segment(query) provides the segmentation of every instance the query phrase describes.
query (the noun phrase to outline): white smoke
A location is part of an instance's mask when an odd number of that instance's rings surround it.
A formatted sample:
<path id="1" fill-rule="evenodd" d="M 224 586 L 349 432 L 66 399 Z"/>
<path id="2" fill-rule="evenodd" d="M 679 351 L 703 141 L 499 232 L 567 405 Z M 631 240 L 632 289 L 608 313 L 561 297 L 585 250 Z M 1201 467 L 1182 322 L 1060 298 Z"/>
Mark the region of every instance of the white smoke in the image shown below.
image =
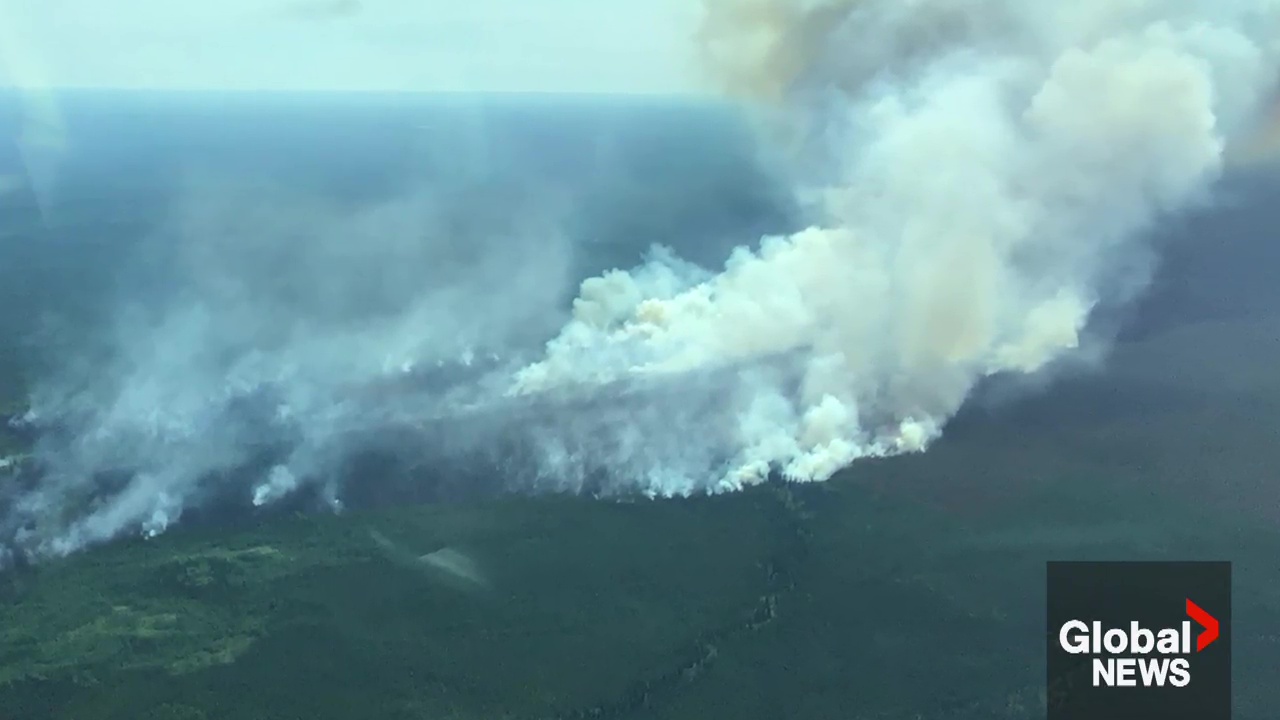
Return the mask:
<path id="1" fill-rule="evenodd" d="M 4 529 L 21 550 L 37 555 L 63 554 L 137 529 L 150 536 L 165 530 L 191 508 L 230 493 L 257 507 L 279 501 L 309 482 L 327 484 L 325 492 L 336 506 L 341 462 L 368 444 L 370 434 L 403 426 L 408 418 L 428 422 L 482 392 L 482 386 L 457 387 L 456 378 L 498 372 L 505 362 L 520 366 L 517 352 L 551 333 L 564 317 L 558 310 L 571 277 L 571 252 L 549 193 L 509 192 L 510 215 L 486 215 L 494 191 L 444 185 L 425 187 L 393 199 L 353 209 L 298 196 L 277 187 L 251 186 L 201 176 L 191 178 L 163 232 L 133 251 L 127 306 L 112 313 L 114 325 L 103 329 L 105 352 L 85 357 L 95 344 L 81 337 L 69 338 L 66 367 L 50 371 L 36 383 L 26 421 L 46 431 L 33 453 L 42 466 L 38 485 L 10 501 Z M 433 443 L 480 442 L 490 423 L 472 424 L 466 437 L 450 435 L 448 425 L 436 425 Z"/>
<path id="2" fill-rule="evenodd" d="M 547 347 L 545 358 L 521 370 L 509 391 L 515 397 L 684 376 L 696 371 L 723 371 L 715 410 L 697 418 L 619 418 L 620 426 L 598 423 L 599 442 L 582 449 L 601 465 L 626 464 L 638 443 L 709 443 L 705 467 L 658 463 L 644 480 L 650 491 L 663 494 L 739 488 L 778 472 L 796 481 L 823 480 L 858 458 L 925 449 L 982 378 L 1003 373 L 1035 373 L 1078 348 L 1094 307 L 1146 277 L 1115 278 L 1112 270 L 1143 249 L 1144 233 L 1156 219 L 1202 200 L 1222 169 L 1226 143 L 1264 108 L 1278 79 L 1280 3 L 1269 0 L 918 0 L 724 1 L 710 5 L 705 35 L 707 55 L 735 91 L 748 93 L 784 122 L 816 201 L 820 220 L 807 230 L 739 249 L 716 276 L 657 287 L 651 278 L 686 276 L 658 261 L 629 273 L 615 272 L 584 281 L 573 319 Z M 619 447 L 616 437 L 639 438 Z"/>
<path id="3" fill-rule="evenodd" d="M 1088 325 L 1099 304 L 1119 302 L 1143 284 L 1148 229 L 1156 220 L 1204 200 L 1223 168 L 1225 147 L 1271 102 L 1280 64 L 1280 0 L 716 0 L 700 37 L 711 70 L 766 118 L 769 142 L 783 141 L 814 219 L 807 229 L 738 248 L 717 273 L 656 249 L 642 266 L 582 281 L 568 321 L 559 311 L 570 251 L 544 203 L 427 194 L 355 212 L 286 203 L 253 187 L 228 204 L 206 188 L 190 193 L 174 227 L 177 277 L 159 306 L 120 316 L 108 358 L 41 384 L 32 402 L 34 421 L 51 429 L 36 453 L 45 466 L 38 486 L 13 497 L 3 531 L 27 553 L 63 553 L 128 531 L 160 532 L 189 508 L 225 491 L 225 475 L 253 478 L 231 488 L 248 505 L 268 505 L 317 482 L 338 503 L 343 460 L 369 443 L 432 444 L 425 456 L 484 457 L 534 490 L 624 490 L 671 496 L 738 489 L 777 473 L 796 481 L 823 481 L 859 458 L 924 450 L 985 377 L 1038 374 L 1084 347 Z"/>

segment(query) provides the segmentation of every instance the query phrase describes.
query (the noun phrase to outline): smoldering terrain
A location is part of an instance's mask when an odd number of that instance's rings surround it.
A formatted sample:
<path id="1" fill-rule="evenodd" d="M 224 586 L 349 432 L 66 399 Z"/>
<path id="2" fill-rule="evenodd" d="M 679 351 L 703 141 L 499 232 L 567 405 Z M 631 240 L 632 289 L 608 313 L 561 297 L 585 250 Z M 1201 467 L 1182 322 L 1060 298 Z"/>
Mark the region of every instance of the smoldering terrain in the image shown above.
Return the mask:
<path id="1" fill-rule="evenodd" d="M 822 482 L 860 461 L 928 450 L 959 411 L 993 397 L 1016 397 L 1103 364 L 1116 335 L 1137 336 L 1154 322 L 1184 321 L 1173 279 L 1139 312 L 1132 309 L 1156 271 L 1181 279 L 1213 267 L 1190 227 L 1253 211 L 1249 194 L 1266 187 L 1268 148 L 1254 142 L 1273 121 L 1278 51 L 1268 34 L 1280 18 L 1268 2 L 1184 3 L 1162 9 L 1097 2 L 1030 9 L 1000 0 L 974 4 L 963 12 L 940 0 L 905 9 L 888 2 L 713 4 L 700 38 L 723 83 L 749 103 L 452 98 L 428 103 L 369 95 L 320 110 L 315 99 L 89 94 L 67 100 L 71 144 L 54 204 L 37 192 L 9 191 L 11 337 L 33 338 L 11 361 L 24 372 L 14 431 L 32 442 L 7 490 L 6 536 L 17 554 L 62 554 L 127 533 L 156 534 L 202 508 L 260 508 L 281 502 L 340 507 L 403 496 L 432 499 L 503 490 L 680 495 L 738 490 L 771 479 Z M 1197 312 L 1227 312 L 1196 300 Z"/>
<path id="2" fill-rule="evenodd" d="M 621 407 L 608 392 L 495 402 L 495 379 L 535 353 L 563 322 L 578 279 L 649 253 L 658 238 L 705 263 L 734 243 L 738 233 L 784 228 L 791 220 L 785 194 L 754 157 L 740 118 L 722 106 L 708 103 L 474 98 L 467 100 L 336 97 L 321 105 L 308 98 L 231 99 L 220 96 L 82 93 L 63 102 L 82 138 L 62 168 L 58 212 L 41 219 L 33 197 L 17 193 L 5 199 L 14 234 L 5 240 L 6 302 L 8 438 L 30 447 L 5 489 L 13 536 L 36 521 L 29 500 L 70 477 L 57 502 L 67 514 L 116 503 L 147 468 L 183 465 L 194 500 L 183 511 L 188 522 L 238 513 L 334 507 L 340 483 L 343 507 L 411 498 L 439 500 L 537 488 L 603 492 L 630 490 L 595 467 L 553 480 L 537 462 L 536 427 L 564 442 L 588 442 L 597 414 L 692 412 L 690 388 L 714 405 L 715 385 L 692 381 Z M 292 478 L 272 469 L 298 456 L 300 446 L 315 454 L 307 477 Z M 154 487 L 133 494 L 145 506 L 155 499 Z M 340 149 L 315 162 L 317 145 Z"/>

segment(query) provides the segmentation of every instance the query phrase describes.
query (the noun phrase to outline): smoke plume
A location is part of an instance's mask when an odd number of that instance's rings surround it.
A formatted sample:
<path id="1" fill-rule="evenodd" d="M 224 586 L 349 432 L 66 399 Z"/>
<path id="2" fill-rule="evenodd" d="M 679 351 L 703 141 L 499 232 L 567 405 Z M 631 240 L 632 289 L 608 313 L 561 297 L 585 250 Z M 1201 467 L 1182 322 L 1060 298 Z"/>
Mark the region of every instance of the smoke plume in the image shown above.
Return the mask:
<path id="1" fill-rule="evenodd" d="M 1145 234 L 1155 220 L 1203 200 L 1224 166 L 1226 143 L 1256 121 L 1276 85 L 1278 3 L 1263 0 L 1193 1 L 846 0 L 840 1 L 724 0 L 710 4 L 701 39 L 709 67 L 732 91 L 761 105 L 789 140 L 816 219 L 811 228 L 739 249 L 716 275 L 655 289 L 649 277 L 683 277 L 657 264 L 587 280 L 574 307 L 574 318 L 547 347 L 546 358 L 521 370 L 510 392 L 521 395 L 722 371 L 714 417 L 689 427 L 638 421 L 598 430 L 603 436 L 707 438 L 717 445 L 708 467 L 650 467 L 649 484 L 655 492 L 740 488 L 777 472 L 795 481 L 823 480 L 860 457 L 923 450 L 981 380 L 997 374 L 1035 374 L 1081 347 L 1091 314 L 1100 304 L 1122 300 L 1144 282 Z"/>
<path id="2" fill-rule="evenodd" d="M 1234 139 L 1258 126 L 1272 99 L 1280 61 L 1280 3 L 1272 0 L 713 0 L 697 38 L 710 76 L 762 119 L 768 142 L 785 141 L 787 169 L 811 222 L 796 234 L 747 241 L 718 269 L 702 268 L 659 248 L 633 270 L 614 270 L 583 281 L 568 316 L 560 311 L 571 255 L 543 201 L 438 196 L 428 205 L 405 201 L 355 213 L 320 206 L 280 216 L 269 202 L 209 203 L 226 190 L 200 189 L 176 217 L 178 286 L 165 288 L 164 303 L 117 316 L 106 358 L 81 374 L 70 368 L 37 389 L 29 421 L 48 429 L 40 446 L 41 480 L 8 500 L 5 533 L 22 552 L 57 555 L 135 528 L 157 533 L 188 509 L 226 491 L 259 506 L 318 485 L 334 503 L 355 483 L 345 464 L 360 448 L 390 443 L 426 462 L 481 461 L 522 489 L 680 495 L 738 489 L 777 474 L 794 481 L 822 481 L 860 458 L 925 450 L 985 377 L 1041 374 L 1088 345 L 1088 324 L 1099 308 L 1122 302 L 1145 284 L 1152 224 L 1207 199 Z"/>
<path id="3" fill-rule="evenodd" d="M 129 531 L 162 532 L 195 506 L 232 501 L 244 507 L 269 505 L 310 484 L 336 507 L 350 457 L 418 423 L 428 426 L 413 440 L 441 460 L 452 456 L 451 446 L 488 442 L 500 423 L 439 423 L 438 418 L 483 397 L 485 372 L 498 372 L 558 326 L 572 258 L 553 193 L 437 184 L 355 210 L 272 186 L 192 175 L 163 229 L 122 256 L 127 291 L 96 336 L 53 337 L 45 344 L 61 361 L 36 383 L 24 423 L 40 431 L 33 455 L 40 469 L 37 483 L 7 501 L 4 530 L 18 550 L 37 556 L 66 553 Z M 498 199 L 512 212 L 508 215 L 484 212 Z"/>

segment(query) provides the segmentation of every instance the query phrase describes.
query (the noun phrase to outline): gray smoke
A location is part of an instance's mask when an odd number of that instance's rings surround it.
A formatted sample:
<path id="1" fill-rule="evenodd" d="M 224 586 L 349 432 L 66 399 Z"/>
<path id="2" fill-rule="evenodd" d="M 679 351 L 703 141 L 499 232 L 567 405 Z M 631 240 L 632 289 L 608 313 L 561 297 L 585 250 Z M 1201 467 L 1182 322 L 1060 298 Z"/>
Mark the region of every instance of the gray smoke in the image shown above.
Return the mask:
<path id="1" fill-rule="evenodd" d="M 638 267 L 585 279 L 567 317 L 559 293 L 570 269 L 568 248 L 543 200 L 414 198 L 356 212 L 269 202 L 217 202 L 228 190 L 194 189 L 177 223 L 181 288 L 162 307 L 121 315 L 108 361 L 82 378 L 64 372 L 41 386 L 33 400 L 33 421 L 57 429 L 37 452 L 49 470 L 39 486 L 16 499 L 8 522 L 20 547 L 36 553 L 61 553 L 137 528 L 156 533 L 210 494 L 210 478 L 252 464 L 265 438 L 288 450 L 259 470 L 242 493 L 262 505 L 321 482 L 337 502 L 342 488 L 331 467 L 361 444 L 400 428 L 446 455 L 499 446 L 522 448 L 508 467 L 533 489 L 607 487 L 667 496 L 738 489 L 777 473 L 795 481 L 822 481 L 859 458 L 925 450 L 984 377 L 1037 374 L 1080 352 L 1093 311 L 1141 288 L 1147 231 L 1158 219 L 1205 200 L 1223 168 L 1227 144 L 1256 124 L 1273 98 L 1280 60 L 1280 2 L 1269 0 L 794 0 L 719 0 L 710 4 L 699 38 L 707 66 L 724 88 L 758 110 L 769 143 L 780 143 L 814 222 L 801 232 L 742 245 L 719 270 L 698 267 L 660 250 Z M 123 473 L 107 493 L 95 477 L 115 468 Z M 519 352 L 552 337 L 532 358 Z"/>
<path id="2" fill-rule="evenodd" d="M 370 435 L 455 413 L 484 395 L 484 375 L 521 361 L 518 350 L 534 346 L 562 321 L 563 292 L 570 286 L 571 254 L 553 194 L 432 185 L 377 204 L 347 209 L 272 187 L 193 176 L 165 229 L 131 253 L 132 285 L 97 343 L 86 337 L 66 338 L 66 363 L 37 382 L 25 422 L 44 431 L 35 453 L 42 473 L 38 486 L 16 498 L 6 521 L 20 548 L 35 554 L 61 554 L 139 527 L 148 535 L 163 531 L 189 508 L 230 490 L 259 506 L 281 499 L 305 483 L 325 483 L 331 501 L 338 503 L 337 464 L 370 443 Z M 442 445 L 481 442 L 495 421 L 468 424 L 466 436 L 449 436 L 451 424 L 436 422 L 428 439 Z M 503 201 L 508 213 L 485 212 Z"/>

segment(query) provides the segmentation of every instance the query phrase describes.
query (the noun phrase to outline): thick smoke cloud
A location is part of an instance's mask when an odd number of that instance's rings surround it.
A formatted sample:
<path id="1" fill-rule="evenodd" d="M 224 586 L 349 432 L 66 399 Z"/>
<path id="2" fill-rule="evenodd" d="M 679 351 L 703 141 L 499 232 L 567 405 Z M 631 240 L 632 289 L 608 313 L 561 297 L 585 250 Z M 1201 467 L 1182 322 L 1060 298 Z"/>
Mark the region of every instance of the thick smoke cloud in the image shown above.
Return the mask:
<path id="1" fill-rule="evenodd" d="M 1159 219 L 1204 201 L 1224 166 L 1228 142 L 1255 126 L 1272 99 L 1280 57 L 1280 3 L 1269 0 L 829 0 L 715 0 L 699 36 L 707 67 L 725 89 L 758 110 L 769 142 L 782 142 L 812 225 L 792 235 L 745 241 L 720 269 L 702 268 L 657 249 L 638 267 L 586 279 L 566 316 L 560 290 L 571 285 L 571 252 L 545 199 L 430 195 L 358 211 L 298 206 L 258 190 L 195 187 L 179 212 L 163 267 L 180 269 L 149 280 L 164 302 L 119 316 L 104 360 L 81 377 L 69 369 L 39 387 L 30 420 L 48 431 L 37 453 L 45 471 L 38 485 L 10 499 L 7 533 L 28 553 L 63 553 L 126 531 L 161 531 L 186 509 L 230 488 L 252 504 L 269 504 L 305 486 L 321 487 L 335 504 L 353 481 L 339 469 L 359 448 L 391 438 L 427 459 L 478 458 L 526 489 L 680 494 L 734 490 L 778 474 L 795 481 L 822 481 L 859 458 L 925 450 L 980 382 L 992 376 L 1039 374 L 1081 351 L 1096 309 L 1125 300 L 1146 282 L 1147 232 Z"/>
<path id="2" fill-rule="evenodd" d="M 706 58 L 731 89 L 764 105 L 791 141 L 817 220 L 808 230 L 738 250 L 718 275 L 658 291 L 643 280 L 662 267 L 612 273 L 584 282 L 573 320 L 548 347 L 546 358 L 522 370 L 511 392 L 530 395 L 559 388 L 638 381 L 722 368 L 726 385 L 715 421 L 718 465 L 690 469 L 673 485 L 664 472 L 649 476 L 653 491 L 739 488 L 778 472 L 797 481 L 822 480 L 861 457 L 924 449 L 983 377 L 1036 373 L 1080 348 L 1093 309 L 1131 293 L 1147 279 L 1141 274 L 1144 232 L 1159 218 L 1203 200 L 1223 168 L 1226 142 L 1256 120 L 1276 83 L 1278 3 L 1259 0 L 1201 2 L 956 0 L 809 2 L 730 0 L 711 4 L 703 37 Z M 626 425 L 625 432 L 661 436 L 668 430 Z"/>

